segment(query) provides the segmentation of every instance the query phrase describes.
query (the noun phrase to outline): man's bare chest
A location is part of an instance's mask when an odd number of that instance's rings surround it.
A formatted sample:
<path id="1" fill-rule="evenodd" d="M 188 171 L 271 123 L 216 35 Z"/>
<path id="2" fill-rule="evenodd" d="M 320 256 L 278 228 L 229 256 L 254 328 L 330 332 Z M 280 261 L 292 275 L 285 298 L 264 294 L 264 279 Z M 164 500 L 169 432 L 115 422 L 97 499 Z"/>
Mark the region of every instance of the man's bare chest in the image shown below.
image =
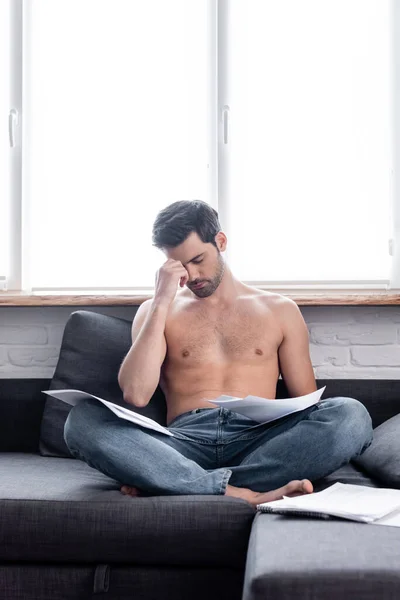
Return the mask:
<path id="1" fill-rule="evenodd" d="M 280 329 L 271 314 L 252 314 L 242 311 L 227 311 L 218 314 L 196 313 L 182 313 L 169 320 L 165 331 L 168 357 L 178 360 L 183 360 L 187 363 L 192 361 L 233 360 L 254 358 L 259 360 L 268 359 L 275 355 L 281 339 Z"/>

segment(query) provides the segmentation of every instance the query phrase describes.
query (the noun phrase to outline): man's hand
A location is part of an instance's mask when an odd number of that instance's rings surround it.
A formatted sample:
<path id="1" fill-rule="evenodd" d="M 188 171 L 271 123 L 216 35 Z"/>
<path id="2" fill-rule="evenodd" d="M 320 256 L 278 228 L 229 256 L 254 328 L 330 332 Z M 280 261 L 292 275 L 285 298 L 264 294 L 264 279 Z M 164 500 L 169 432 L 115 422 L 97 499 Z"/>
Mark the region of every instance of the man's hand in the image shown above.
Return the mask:
<path id="1" fill-rule="evenodd" d="M 182 287 L 185 285 L 189 278 L 189 274 L 180 261 L 177 261 L 169 258 L 156 273 L 156 280 L 154 300 L 160 302 L 169 306 L 174 299 L 177 291 L 178 284 Z"/>

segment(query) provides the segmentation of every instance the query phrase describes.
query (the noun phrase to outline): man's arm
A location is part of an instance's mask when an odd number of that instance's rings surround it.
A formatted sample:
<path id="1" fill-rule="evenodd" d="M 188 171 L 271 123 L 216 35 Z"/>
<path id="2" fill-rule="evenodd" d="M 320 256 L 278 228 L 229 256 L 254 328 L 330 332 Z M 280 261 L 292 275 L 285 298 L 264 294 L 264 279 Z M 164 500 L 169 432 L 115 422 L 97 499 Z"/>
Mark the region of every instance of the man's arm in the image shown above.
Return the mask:
<path id="1" fill-rule="evenodd" d="M 309 351 L 309 336 L 307 326 L 301 313 L 296 303 L 292 300 L 283 296 L 277 303 L 277 312 L 281 326 L 283 335 L 283 339 L 279 347 L 278 352 L 281 374 L 291 398 L 308 394 L 316 390 L 317 388 Z"/>
<path id="2" fill-rule="evenodd" d="M 150 299 L 140 305 L 132 324 L 132 345 L 120 368 L 118 376 L 118 382 L 123 392 L 124 401 L 139 407 L 147 406 L 159 383 L 161 366 L 166 355 L 166 342 L 164 332 L 168 307 Z"/>
<path id="3" fill-rule="evenodd" d="M 178 284 L 183 287 L 189 276 L 181 262 L 169 258 L 157 272 L 156 277 L 155 293 L 153 298 L 144 302 L 139 308 L 132 324 L 132 345 L 120 368 L 118 375 L 118 382 L 123 392 L 123 396 L 125 401 L 139 407 L 143 407 L 147 405 L 155 391 L 159 382 L 162 364 L 166 356 L 167 346 L 165 335 L 165 328 L 169 308 L 176 295 Z"/>

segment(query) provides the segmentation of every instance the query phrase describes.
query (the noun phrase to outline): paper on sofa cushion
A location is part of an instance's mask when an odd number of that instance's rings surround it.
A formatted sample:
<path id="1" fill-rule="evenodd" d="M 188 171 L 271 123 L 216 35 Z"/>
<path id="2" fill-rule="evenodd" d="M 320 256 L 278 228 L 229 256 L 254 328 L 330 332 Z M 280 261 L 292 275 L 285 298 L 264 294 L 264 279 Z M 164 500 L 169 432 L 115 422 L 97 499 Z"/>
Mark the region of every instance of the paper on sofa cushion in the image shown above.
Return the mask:
<path id="1" fill-rule="evenodd" d="M 382 525 L 389 526 L 400 527 L 400 508 L 396 510 L 375 521 L 371 522 L 371 524 L 376 525 Z"/>
<path id="2" fill-rule="evenodd" d="M 385 524 L 384 517 L 400 509 L 400 490 L 385 488 L 378 488 L 349 484 L 343 484 L 338 482 L 319 492 L 293 497 L 286 497 L 282 499 L 260 504 L 256 508 L 262 512 L 277 512 L 281 514 L 304 514 L 308 516 L 335 516 L 357 521 L 368 523 L 382 519 L 381 524 Z"/>
<path id="3" fill-rule="evenodd" d="M 63 390 L 52 390 L 42 391 L 46 394 L 73 406 L 74 406 L 81 400 L 90 398 L 98 400 L 102 403 L 120 418 L 124 419 L 131 422 L 149 429 L 171 436 L 174 436 L 169 430 L 153 420 L 140 414 L 98 397 L 84 391 L 71 389 L 67 389 Z"/>
<path id="4" fill-rule="evenodd" d="M 325 387 L 306 395 L 294 398 L 284 399 L 269 399 L 250 395 L 244 398 L 233 398 L 229 396 L 221 396 L 214 400 L 210 400 L 211 403 L 215 404 L 246 416 L 261 423 L 267 423 L 288 415 L 302 410 L 318 403 L 326 387 Z"/>

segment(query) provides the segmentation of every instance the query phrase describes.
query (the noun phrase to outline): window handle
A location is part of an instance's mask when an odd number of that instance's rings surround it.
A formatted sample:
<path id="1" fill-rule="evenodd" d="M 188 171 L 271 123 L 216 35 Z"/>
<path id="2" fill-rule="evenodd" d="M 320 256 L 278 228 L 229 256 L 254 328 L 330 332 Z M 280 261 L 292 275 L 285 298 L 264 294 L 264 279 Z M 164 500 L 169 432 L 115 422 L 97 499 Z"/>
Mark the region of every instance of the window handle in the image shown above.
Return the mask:
<path id="1" fill-rule="evenodd" d="M 223 140 L 224 144 L 228 144 L 228 120 L 230 107 L 228 105 L 224 105 L 223 110 Z"/>
<path id="2" fill-rule="evenodd" d="M 15 147 L 15 138 L 16 128 L 18 124 L 19 119 L 18 118 L 18 113 L 17 109 L 14 108 L 10 110 L 9 115 L 8 123 L 9 129 L 9 143 L 11 148 Z"/>

